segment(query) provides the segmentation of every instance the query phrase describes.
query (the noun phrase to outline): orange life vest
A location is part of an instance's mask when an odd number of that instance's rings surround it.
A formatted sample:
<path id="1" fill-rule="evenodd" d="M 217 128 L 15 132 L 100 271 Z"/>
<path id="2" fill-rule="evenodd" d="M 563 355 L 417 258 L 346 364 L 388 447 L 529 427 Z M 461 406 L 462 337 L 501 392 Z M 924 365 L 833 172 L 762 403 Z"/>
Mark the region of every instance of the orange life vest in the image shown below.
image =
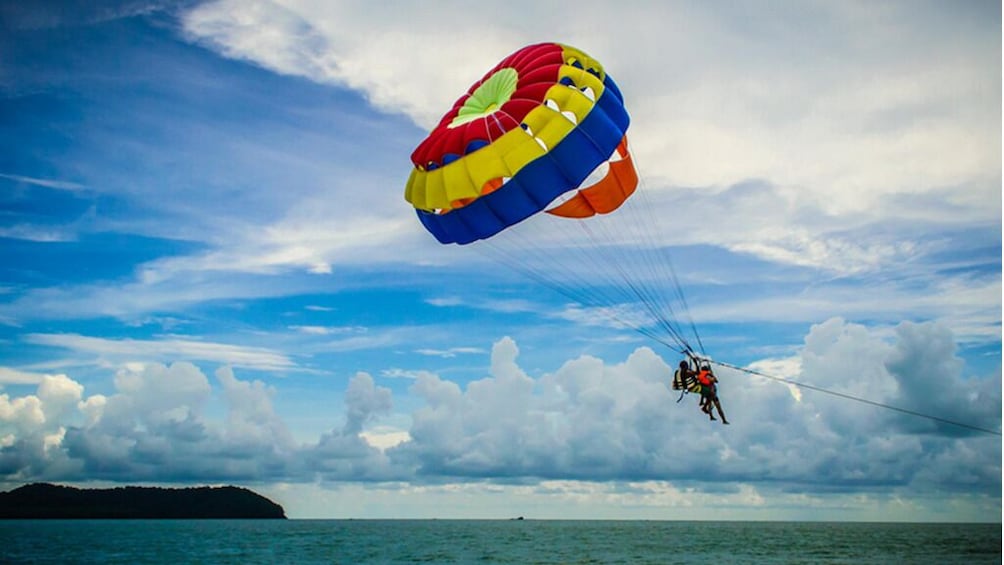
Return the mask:
<path id="1" fill-rule="evenodd" d="M 701 370 L 698 375 L 698 380 L 702 385 L 707 386 L 711 386 L 711 381 L 709 377 L 710 371 L 705 370 Z"/>

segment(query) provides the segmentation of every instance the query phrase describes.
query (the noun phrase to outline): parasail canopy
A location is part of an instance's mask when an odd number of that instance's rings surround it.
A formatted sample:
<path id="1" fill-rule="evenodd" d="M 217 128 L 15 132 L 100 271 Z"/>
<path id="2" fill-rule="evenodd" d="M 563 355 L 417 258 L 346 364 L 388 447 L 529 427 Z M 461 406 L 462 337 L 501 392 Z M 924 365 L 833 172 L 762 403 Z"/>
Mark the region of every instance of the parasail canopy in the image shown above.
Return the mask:
<path id="1" fill-rule="evenodd" d="M 442 243 L 465 244 L 490 237 L 542 211 L 569 218 L 583 218 L 616 210 L 635 190 L 638 180 L 627 146 L 626 133 L 630 120 L 620 91 L 600 63 L 578 49 L 557 43 L 543 43 L 524 47 L 505 58 L 460 97 L 424 141 L 412 153 L 413 170 L 406 186 L 405 199 L 413 205 L 424 227 Z M 607 174 L 589 187 L 582 184 L 601 166 Z M 561 205 L 551 205 L 564 194 Z"/>

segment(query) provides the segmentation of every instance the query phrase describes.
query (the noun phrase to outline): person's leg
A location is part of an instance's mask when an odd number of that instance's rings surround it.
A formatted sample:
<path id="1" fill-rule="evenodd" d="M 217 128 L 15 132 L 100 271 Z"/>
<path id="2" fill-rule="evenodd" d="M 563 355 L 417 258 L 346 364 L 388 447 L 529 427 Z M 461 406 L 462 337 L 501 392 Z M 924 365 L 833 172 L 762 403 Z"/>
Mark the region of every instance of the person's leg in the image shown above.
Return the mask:
<path id="1" fill-rule="evenodd" d="M 721 418 L 723 424 L 729 424 L 725 416 L 719 400 L 716 396 L 713 401 L 716 409 L 717 409 L 718 413 Z"/>
<path id="2" fill-rule="evenodd" d="M 708 415 L 710 420 L 716 420 L 713 414 L 712 401 L 712 397 L 704 392 L 702 394 L 702 411 Z"/>

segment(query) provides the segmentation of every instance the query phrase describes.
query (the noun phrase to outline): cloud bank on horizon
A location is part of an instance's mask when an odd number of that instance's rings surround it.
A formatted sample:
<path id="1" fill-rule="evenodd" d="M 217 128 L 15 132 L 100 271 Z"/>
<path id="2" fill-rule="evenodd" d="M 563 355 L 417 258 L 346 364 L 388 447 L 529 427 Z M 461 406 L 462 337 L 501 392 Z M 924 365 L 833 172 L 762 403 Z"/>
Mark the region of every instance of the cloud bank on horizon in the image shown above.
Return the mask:
<path id="1" fill-rule="evenodd" d="M 847 495 L 828 508 L 884 506 L 885 516 L 1000 518 L 1000 439 L 731 372 L 723 373 L 725 409 L 736 425 L 709 432 L 694 408 L 666 388 L 670 360 L 644 342 L 596 323 L 596 312 L 544 294 L 465 249 L 439 246 L 422 231 L 402 196 L 410 151 L 447 107 L 497 60 L 527 43 L 562 40 L 601 59 L 628 98 L 631 144 L 655 215 L 670 219 L 653 236 L 671 247 L 695 320 L 717 356 L 811 385 L 998 431 L 1001 413 L 1001 100 L 1000 5 L 974 2 L 963 7 L 929 3 L 751 4 L 727 7 L 699 3 L 595 2 L 571 15 L 557 6 L 515 2 L 487 22 L 458 1 L 432 6 L 298 0 L 222 0 L 205 2 L 113 2 L 100 9 L 63 2 L 0 7 L 0 111 L 7 131 L 0 133 L 0 260 L 0 475 L 7 481 L 257 481 L 264 484 L 429 488 L 488 483 L 584 498 L 583 482 L 672 489 L 667 505 L 692 504 L 688 487 L 707 495 L 721 489 L 730 506 L 767 511 L 798 504 L 796 496 Z"/>
<path id="2" fill-rule="evenodd" d="M 677 395 L 666 387 L 667 365 L 646 346 L 615 365 L 587 355 L 567 362 L 554 372 L 531 377 L 518 363 L 519 346 L 507 336 L 493 345 L 489 373 L 462 386 L 429 372 L 415 376 L 409 390 L 423 402 L 412 415 L 408 433 L 383 446 L 376 430 L 369 439 L 361 433 L 394 410 L 391 391 L 360 372 L 347 383 L 343 420 L 313 442 L 298 442 L 272 404 L 276 389 L 258 380 L 242 381 L 230 367 L 216 370 L 213 383 L 196 365 L 185 362 L 124 365 L 116 374 L 113 394 L 85 394 L 85 387 L 64 374 L 37 375 L 35 394 L 14 398 L 0 393 L 0 417 L 14 432 L 4 436 L 0 470 L 46 480 L 325 482 L 339 481 L 437 483 L 447 480 L 657 480 L 669 477 L 678 482 L 733 482 L 769 489 L 772 482 L 799 484 L 801 489 L 862 490 L 877 494 L 924 487 L 979 495 L 999 484 L 1000 468 L 983 460 L 983 453 L 999 447 L 999 437 L 788 388 L 733 371 L 722 372 L 725 409 L 738 426 L 709 432 L 690 401 L 666 417 Z M 850 394 L 867 394 L 872 401 L 909 406 L 950 419 L 992 426 L 999 422 L 1001 378 L 976 380 L 963 377 L 950 332 L 934 324 L 902 324 L 889 345 L 863 327 L 835 318 L 812 328 L 796 361 L 806 384 Z M 207 410 L 214 398 L 225 407 L 221 414 Z"/>

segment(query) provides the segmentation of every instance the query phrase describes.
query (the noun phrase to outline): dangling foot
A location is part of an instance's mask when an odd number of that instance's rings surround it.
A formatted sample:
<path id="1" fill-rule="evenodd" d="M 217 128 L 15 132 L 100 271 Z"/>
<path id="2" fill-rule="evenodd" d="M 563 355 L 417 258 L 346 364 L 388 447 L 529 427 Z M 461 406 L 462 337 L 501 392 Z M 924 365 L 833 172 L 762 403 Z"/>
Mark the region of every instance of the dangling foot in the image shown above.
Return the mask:
<path id="1" fill-rule="evenodd" d="M 715 421 L 717 420 L 714 416 L 709 413 L 709 417 L 711 421 Z"/>
<path id="2" fill-rule="evenodd" d="M 722 420 L 722 424 L 725 425 L 729 425 L 729 422 L 723 418 Z"/>

